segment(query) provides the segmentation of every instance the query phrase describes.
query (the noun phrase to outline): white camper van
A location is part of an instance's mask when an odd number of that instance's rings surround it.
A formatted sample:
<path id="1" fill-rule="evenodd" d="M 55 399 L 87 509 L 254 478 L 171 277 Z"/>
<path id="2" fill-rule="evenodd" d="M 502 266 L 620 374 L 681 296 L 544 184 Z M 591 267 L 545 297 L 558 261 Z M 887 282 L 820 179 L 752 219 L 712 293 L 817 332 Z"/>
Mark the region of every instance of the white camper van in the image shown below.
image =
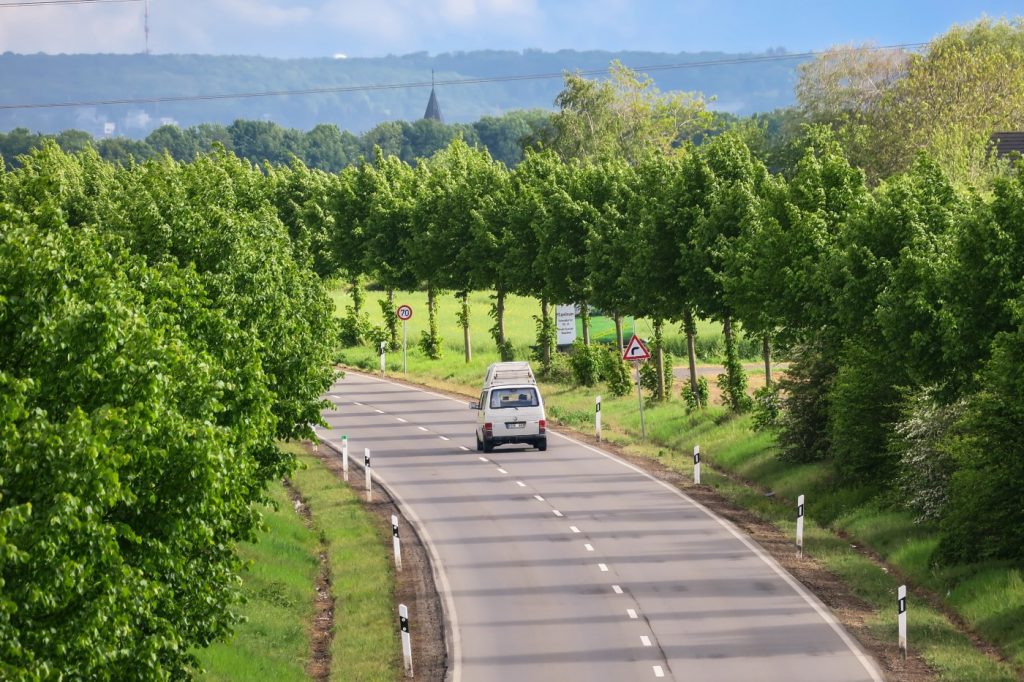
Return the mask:
<path id="1" fill-rule="evenodd" d="M 478 451 L 491 452 L 495 446 L 507 444 L 529 444 L 541 451 L 547 451 L 546 421 L 542 398 L 529 364 L 524 362 L 510 363 L 495 363 L 488 368 L 479 402 L 470 403 L 470 408 L 477 411 L 476 444 Z"/>

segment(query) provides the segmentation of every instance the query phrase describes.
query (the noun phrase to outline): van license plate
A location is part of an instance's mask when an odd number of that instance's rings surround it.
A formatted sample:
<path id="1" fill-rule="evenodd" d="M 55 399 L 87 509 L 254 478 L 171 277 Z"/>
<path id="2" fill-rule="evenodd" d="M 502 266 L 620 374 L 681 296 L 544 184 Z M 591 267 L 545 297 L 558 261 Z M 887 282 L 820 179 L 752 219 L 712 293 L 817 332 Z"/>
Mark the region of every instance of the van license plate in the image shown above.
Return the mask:
<path id="1" fill-rule="evenodd" d="M 525 422 L 506 422 L 506 427 L 509 429 L 521 429 L 525 427 Z"/>

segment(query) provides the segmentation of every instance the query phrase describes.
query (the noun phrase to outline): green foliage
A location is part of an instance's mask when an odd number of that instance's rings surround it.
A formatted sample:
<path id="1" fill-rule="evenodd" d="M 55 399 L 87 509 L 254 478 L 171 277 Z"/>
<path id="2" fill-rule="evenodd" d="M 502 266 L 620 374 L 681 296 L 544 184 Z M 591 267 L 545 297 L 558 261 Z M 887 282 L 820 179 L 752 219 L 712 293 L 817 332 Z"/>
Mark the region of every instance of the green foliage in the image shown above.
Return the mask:
<path id="1" fill-rule="evenodd" d="M 640 365 L 640 379 L 641 387 L 651 392 L 653 396 L 657 396 L 659 388 L 657 365 L 657 344 L 652 344 L 650 349 L 652 354 L 652 359 Z M 671 354 L 665 353 L 663 365 L 663 381 L 666 401 L 670 397 L 675 378 L 673 370 L 673 359 Z"/>
<path id="2" fill-rule="evenodd" d="M 777 385 L 765 385 L 756 390 L 753 397 L 753 419 L 752 423 L 755 430 L 762 431 L 778 429 L 781 410 L 781 399 L 779 390 Z"/>
<path id="3" fill-rule="evenodd" d="M 599 361 L 601 378 L 606 382 L 612 395 L 621 397 L 628 394 L 632 389 L 633 383 L 628 364 L 623 361 L 616 348 L 594 346 L 594 352 L 598 355 Z"/>
<path id="4" fill-rule="evenodd" d="M 952 476 L 946 514 L 942 520 L 943 536 L 939 552 L 947 561 L 972 562 L 988 558 L 1004 558 L 1019 562 L 1024 560 L 1024 508 L 1020 503 L 1020 492 L 1024 483 L 1024 323 L 1015 332 L 1000 334 L 994 342 L 992 358 L 985 368 L 985 388 L 968 400 L 965 413 L 957 422 L 946 446 L 957 461 L 958 469 Z M 1024 299 L 1017 298 L 1018 314 L 1024 314 Z"/>
<path id="5" fill-rule="evenodd" d="M 554 354 L 555 343 L 557 338 L 557 332 L 554 319 L 549 315 L 534 316 L 536 332 L 536 343 L 533 347 L 531 359 L 540 365 L 540 374 L 545 377 L 552 371 L 552 358 Z"/>
<path id="6" fill-rule="evenodd" d="M 382 340 L 387 341 L 386 349 L 390 352 L 396 352 L 401 350 L 401 344 L 398 339 L 398 322 L 399 322 L 393 301 L 387 298 L 378 299 L 378 301 L 384 322 L 383 339 L 374 339 L 378 344 Z"/>
<path id="7" fill-rule="evenodd" d="M 339 322 L 339 341 L 342 346 L 350 348 L 371 341 L 373 327 L 367 314 L 357 315 L 353 306 L 346 306 L 346 314 Z"/>
<path id="8" fill-rule="evenodd" d="M 831 455 L 831 442 L 829 438 L 828 421 L 831 404 L 832 386 L 838 371 L 833 356 L 818 344 L 809 343 L 796 346 L 790 353 L 791 363 L 786 373 L 777 383 L 781 399 L 782 412 L 779 419 L 779 436 L 780 458 L 787 462 L 804 463 L 824 460 Z"/>
<path id="9" fill-rule="evenodd" d="M 682 397 L 688 412 L 706 408 L 709 404 L 709 388 L 707 380 L 705 376 L 698 376 L 696 384 L 696 392 L 688 381 L 682 388 Z"/>
<path id="10" fill-rule="evenodd" d="M 582 386 L 594 386 L 600 378 L 603 349 L 596 345 L 586 345 L 580 338 L 573 342 L 569 358 L 575 384 Z"/>
<path id="11" fill-rule="evenodd" d="M 335 333 L 324 288 L 313 272 L 295 261 L 299 254 L 267 197 L 267 178 L 224 153 L 183 166 L 166 159 L 117 171 L 88 150 L 72 158 L 52 145 L 24 158 L 21 170 L 0 175 L 0 467 L 0 639 L 5 678 L 183 678 L 194 662 L 188 652 L 229 634 L 239 566 L 234 544 L 252 537 L 267 482 L 291 470 L 293 459 L 275 448 L 275 439 L 307 435 L 319 418 L 321 394 L 333 376 L 327 362 Z"/>

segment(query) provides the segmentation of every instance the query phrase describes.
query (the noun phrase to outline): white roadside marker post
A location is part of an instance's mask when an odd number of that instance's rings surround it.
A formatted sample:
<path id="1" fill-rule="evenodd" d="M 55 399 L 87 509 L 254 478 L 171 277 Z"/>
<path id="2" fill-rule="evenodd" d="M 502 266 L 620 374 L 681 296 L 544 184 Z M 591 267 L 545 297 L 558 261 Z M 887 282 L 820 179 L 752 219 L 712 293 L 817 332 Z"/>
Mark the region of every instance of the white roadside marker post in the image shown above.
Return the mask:
<path id="1" fill-rule="evenodd" d="M 372 474 L 370 452 L 369 448 L 364 448 L 364 467 L 366 487 L 366 492 L 367 502 L 372 501 Z"/>
<path id="2" fill-rule="evenodd" d="M 600 442 L 602 434 L 601 415 L 601 396 L 597 396 L 595 402 L 595 434 L 596 440 Z"/>
<path id="3" fill-rule="evenodd" d="M 404 664 L 406 677 L 414 677 L 411 642 L 408 617 L 408 610 L 406 605 L 400 603 L 399 608 L 399 616 Z"/>
<path id="4" fill-rule="evenodd" d="M 695 445 L 693 451 L 694 473 L 694 485 L 701 485 L 701 474 L 700 451 L 699 445 Z"/>
<path id="5" fill-rule="evenodd" d="M 397 515 L 392 515 L 391 517 L 393 534 L 393 545 L 395 560 L 396 570 L 400 572 L 402 569 L 402 561 L 400 540 L 399 536 L 398 519 Z"/>
<path id="6" fill-rule="evenodd" d="M 802 557 L 803 553 L 804 512 L 805 508 L 805 496 L 801 494 L 798 498 L 797 512 L 796 543 L 798 551 L 798 556 Z"/>
<path id="7" fill-rule="evenodd" d="M 343 475 L 344 481 L 348 482 L 349 478 L 348 473 L 349 468 L 348 443 L 348 435 L 342 435 L 342 453 Z"/>
<path id="8" fill-rule="evenodd" d="M 898 613 L 898 642 L 901 656 L 905 660 L 907 657 L 907 617 L 906 613 L 907 607 L 906 599 L 907 595 L 907 588 L 905 584 L 898 587 L 898 597 L 897 601 Z"/>
<path id="9" fill-rule="evenodd" d="M 380 368 L 381 378 L 385 378 L 385 350 L 386 342 L 381 341 L 380 346 Z"/>

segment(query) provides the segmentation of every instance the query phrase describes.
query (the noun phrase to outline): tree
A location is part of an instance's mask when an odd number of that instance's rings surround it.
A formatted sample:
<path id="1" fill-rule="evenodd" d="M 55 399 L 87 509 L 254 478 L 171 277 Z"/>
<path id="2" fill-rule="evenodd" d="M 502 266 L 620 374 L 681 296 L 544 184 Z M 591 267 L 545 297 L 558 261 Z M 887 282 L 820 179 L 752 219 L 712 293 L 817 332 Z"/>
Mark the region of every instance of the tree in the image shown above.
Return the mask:
<path id="1" fill-rule="evenodd" d="M 421 182 L 417 186 L 416 223 L 419 230 L 410 243 L 413 252 L 409 257 L 428 288 L 428 299 L 431 295 L 431 288 L 455 290 L 461 302 L 460 318 L 463 329 L 465 362 L 471 361 L 470 325 L 468 301 L 469 290 L 490 284 L 492 269 L 506 267 L 505 263 L 479 260 L 478 242 L 489 238 L 484 222 L 488 209 L 501 185 L 501 168 L 493 162 L 485 150 L 473 150 L 462 140 L 454 140 L 447 148 L 419 165 Z M 431 339 L 431 347 L 439 346 Z"/>
<path id="2" fill-rule="evenodd" d="M 604 81 L 590 80 L 578 74 L 566 74 L 564 87 L 555 100 L 560 110 L 551 118 L 551 127 L 542 139 L 565 159 L 597 158 L 602 159 L 620 158 L 635 164 L 644 154 L 654 150 L 667 155 L 685 140 L 712 127 L 714 118 L 707 110 L 703 96 L 697 93 L 680 93 L 662 94 L 654 85 L 653 80 L 614 61 L 609 68 L 609 79 Z"/>

